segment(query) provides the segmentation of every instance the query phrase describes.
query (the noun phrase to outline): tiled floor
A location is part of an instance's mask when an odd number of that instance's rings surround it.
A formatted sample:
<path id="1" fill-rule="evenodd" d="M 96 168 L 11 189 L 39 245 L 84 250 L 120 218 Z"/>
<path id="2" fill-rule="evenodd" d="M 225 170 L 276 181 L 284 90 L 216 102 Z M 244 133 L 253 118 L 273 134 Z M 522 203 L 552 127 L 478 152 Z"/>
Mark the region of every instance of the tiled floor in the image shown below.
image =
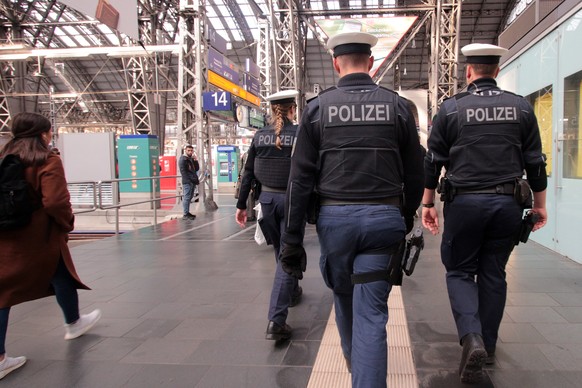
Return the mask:
<path id="1" fill-rule="evenodd" d="M 219 211 L 208 213 L 198 208 L 196 221 L 174 220 L 115 237 L 75 246 L 72 250 L 81 278 L 94 289 L 79 292 L 83 313 L 98 307 L 103 310 L 103 318 L 90 334 L 73 341 L 64 341 L 61 313 L 53 297 L 13 307 L 8 334 L 7 349 L 10 355 L 25 355 L 30 359 L 24 367 L 3 379 L 0 384 L 7 387 L 260 387 L 307 388 L 332 307 L 332 298 L 322 281 L 318 266 L 318 244 L 313 226 L 307 229 L 306 247 L 310 260 L 302 285 L 305 292 L 302 303 L 291 310 L 288 322 L 295 329 L 292 341 L 278 344 L 265 340 L 266 317 L 274 267 L 273 249 L 253 243 L 254 228 L 242 231 L 234 221 L 234 199 L 219 195 Z M 498 347 L 498 361 L 487 372 L 487 379 L 480 387 L 514 388 L 549 387 L 582 387 L 582 266 L 531 243 L 519 246 L 513 255 L 508 268 L 509 296 Z M 460 351 L 448 302 L 438 247 L 440 237 L 426 236 L 426 248 L 413 276 L 404 280 L 402 292 L 420 387 L 461 387 L 457 374 Z"/>
<path id="2" fill-rule="evenodd" d="M 487 378 L 478 387 L 517 388 L 582 387 L 582 265 L 554 253 L 533 242 L 519 245 L 513 252 L 507 267 L 508 297 L 496 353 L 497 359 L 495 364 L 487 369 Z M 459 345 L 446 290 L 444 269 L 440 261 L 439 251 L 440 235 L 435 237 L 425 234 L 426 246 L 416 270 L 412 277 L 404 279 L 403 293 L 420 387 L 427 388 L 448 388 L 463 387 L 458 378 L 458 367 L 461 349 Z"/>

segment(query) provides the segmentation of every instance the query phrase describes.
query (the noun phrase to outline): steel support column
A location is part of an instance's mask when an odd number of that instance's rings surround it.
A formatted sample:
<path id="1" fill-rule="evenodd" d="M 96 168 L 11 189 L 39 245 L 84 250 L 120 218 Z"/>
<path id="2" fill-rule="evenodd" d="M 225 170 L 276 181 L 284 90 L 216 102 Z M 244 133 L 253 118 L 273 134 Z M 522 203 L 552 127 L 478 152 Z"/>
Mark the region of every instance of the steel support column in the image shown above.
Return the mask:
<path id="1" fill-rule="evenodd" d="M 3 75 L 3 70 L 0 74 L 0 132 L 9 132 L 8 124 L 11 119 L 10 109 L 9 108 L 8 99 L 6 95 L 6 91 L 7 89 Z"/>
<path id="2" fill-rule="evenodd" d="M 143 58 L 134 57 L 123 58 L 124 73 L 126 82 L 133 129 L 135 133 L 146 134 L 151 134 L 150 114 L 148 106 L 147 93 L 148 88 L 147 83 L 147 78 L 145 73 L 144 62 Z"/>
<path id="3" fill-rule="evenodd" d="M 428 92 L 429 106 L 429 122 L 431 122 L 433 117 L 437 112 L 443 100 L 456 94 L 458 81 L 457 73 L 458 65 L 457 63 L 458 57 L 460 30 L 461 8 L 461 0 L 433 0 L 436 10 L 433 17 L 431 25 L 431 51 L 430 55 L 431 61 L 431 65 L 429 69 L 429 88 Z"/>
<path id="4" fill-rule="evenodd" d="M 273 58 L 271 55 L 272 51 L 271 46 L 271 28 L 268 20 L 263 18 L 258 18 L 258 24 L 259 36 L 257 44 L 257 65 L 260 70 L 260 79 L 259 77 L 261 104 L 266 109 L 265 101 L 266 97 L 272 93 L 273 82 L 272 77 L 272 68 Z"/>
<path id="5" fill-rule="evenodd" d="M 213 192 L 211 154 L 211 139 L 208 130 L 210 126 L 203 124 L 202 99 L 202 91 L 206 84 L 206 66 L 203 66 L 208 49 L 204 33 L 206 25 L 206 0 L 180 0 L 179 38 L 180 44 L 178 81 L 178 128 L 182 133 L 182 143 L 195 143 L 199 162 L 205 178 L 199 186 L 199 193 L 207 210 L 216 210 L 217 206 L 213 199 Z"/>
<path id="6" fill-rule="evenodd" d="M 304 56 L 300 44 L 304 38 L 303 33 L 304 29 L 301 28 L 298 15 L 299 14 L 296 0 L 278 0 L 278 10 L 274 10 L 272 1 L 270 1 L 270 10 L 273 29 L 273 36 L 274 58 L 276 63 L 278 63 L 278 67 L 275 71 L 275 80 L 277 84 L 273 89 L 278 91 L 294 89 L 302 92 L 303 86 L 302 74 L 299 70 L 304 63 Z"/>

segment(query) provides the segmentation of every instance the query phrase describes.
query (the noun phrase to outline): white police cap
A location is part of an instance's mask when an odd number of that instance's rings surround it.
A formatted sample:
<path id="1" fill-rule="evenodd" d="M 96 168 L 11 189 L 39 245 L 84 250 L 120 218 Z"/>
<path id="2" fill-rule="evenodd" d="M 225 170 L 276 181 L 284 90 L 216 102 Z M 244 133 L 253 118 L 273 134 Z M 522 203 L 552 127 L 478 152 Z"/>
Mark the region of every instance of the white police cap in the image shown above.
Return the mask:
<path id="1" fill-rule="evenodd" d="M 294 102 L 299 93 L 297 90 L 285 90 L 270 95 L 266 97 L 266 101 L 268 101 L 272 104 L 282 104 Z"/>
<path id="2" fill-rule="evenodd" d="M 466 63 L 485 64 L 498 64 L 501 56 L 505 54 L 508 50 L 502 47 L 490 44 L 478 43 L 474 43 L 462 47 L 461 51 L 466 58 Z"/>
<path id="3" fill-rule="evenodd" d="M 371 34 L 363 32 L 350 32 L 348 33 L 341 33 L 329 38 L 327 42 L 327 48 L 333 50 L 333 56 L 336 57 L 342 55 L 356 53 L 366 53 L 371 56 L 371 48 L 375 46 L 379 38 Z"/>

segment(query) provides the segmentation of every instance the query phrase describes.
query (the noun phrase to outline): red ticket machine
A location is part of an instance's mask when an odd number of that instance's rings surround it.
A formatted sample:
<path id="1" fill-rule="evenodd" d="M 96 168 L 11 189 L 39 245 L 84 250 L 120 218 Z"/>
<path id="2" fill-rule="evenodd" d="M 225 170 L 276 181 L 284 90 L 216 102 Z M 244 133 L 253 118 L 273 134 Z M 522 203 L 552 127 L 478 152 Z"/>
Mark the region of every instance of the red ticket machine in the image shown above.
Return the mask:
<path id="1" fill-rule="evenodd" d="M 169 176 L 173 176 L 177 175 L 177 165 L 176 156 L 160 156 L 160 177 Z M 163 190 L 176 190 L 176 178 L 160 178 L 160 188 Z"/>

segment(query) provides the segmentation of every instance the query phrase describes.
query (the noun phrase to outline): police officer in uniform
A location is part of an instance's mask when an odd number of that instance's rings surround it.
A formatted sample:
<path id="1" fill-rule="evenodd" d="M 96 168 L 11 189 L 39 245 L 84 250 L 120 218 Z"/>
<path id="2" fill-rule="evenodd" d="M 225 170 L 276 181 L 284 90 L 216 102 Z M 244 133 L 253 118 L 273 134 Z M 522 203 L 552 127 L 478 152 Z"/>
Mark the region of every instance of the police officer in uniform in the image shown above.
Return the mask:
<path id="1" fill-rule="evenodd" d="M 326 285 L 333 290 L 336 319 L 347 368 L 352 371 L 352 387 L 386 387 L 387 369 L 387 346 L 388 296 L 392 286 L 389 275 L 392 270 L 399 271 L 400 259 L 395 253 L 407 232 L 412 229 L 414 215 L 422 197 L 423 174 L 421 150 L 413 116 L 406 101 L 390 90 L 376 85 L 369 75 L 374 60 L 370 53 L 378 38 L 369 33 L 342 33 L 330 38 L 326 46 L 333 51 L 333 65 L 340 77 L 337 87 L 325 90 L 309 102 L 302 116 L 293 154 L 286 203 L 286 225 L 282 257 L 283 269 L 301 279 L 306 265 L 302 226 L 313 188 L 320 196 L 317 230 L 321 250 L 320 267 Z"/>
<path id="2" fill-rule="evenodd" d="M 260 225 L 267 241 L 273 245 L 277 265 L 272 291 L 268 316 L 269 322 L 266 333 L 266 339 L 273 340 L 283 340 L 291 337 L 291 328 L 286 322 L 289 308 L 299 303 L 302 293 L 302 289 L 298 283 L 298 279 L 288 274 L 282 270 L 279 261 L 281 234 L 284 227 L 284 214 L 285 194 L 289 175 L 291 152 L 298 126 L 293 123 L 296 112 L 296 99 L 298 92 L 294 90 L 286 90 L 270 95 L 267 99 L 271 105 L 271 113 L 270 124 L 256 132 L 248 152 L 243 175 L 237 204 L 236 221 L 241 227 L 245 227 L 247 220 L 247 201 L 251 188 L 251 182 L 255 179 L 261 184 L 261 192 L 259 198 L 263 215 Z"/>
<path id="3" fill-rule="evenodd" d="M 462 48 L 467 63 L 466 70 L 467 90 L 443 102 L 434 123 L 428 142 L 428 151 L 425 161 L 425 186 L 422 215 L 423 225 L 436 235 L 439 229 L 439 219 L 434 204 L 435 190 L 442 166 L 446 169 L 446 179 L 441 180 L 441 194 L 445 201 L 443 214 L 446 220 L 441 245 L 442 261 L 446 269 L 446 280 L 450 302 L 460 341 L 463 347 L 459 372 L 463 383 L 477 383 L 483 379 L 483 363 L 493 363 L 497 339 L 506 299 L 505 267 L 514 246 L 514 239 L 520 228 L 524 206 L 515 198 L 517 179 L 522 177 L 525 169 L 534 200 L 532 211 L 540 218 L 532 230 L 536 230 L 545 225 L 547 217 L 545 203 L 547 180 L 538 124 L 532 108 L 524 98 L 498 88 L 495 79 L 499 71 L 499 59 L 508 50 L 491 44 L 471 44 Z"/>

